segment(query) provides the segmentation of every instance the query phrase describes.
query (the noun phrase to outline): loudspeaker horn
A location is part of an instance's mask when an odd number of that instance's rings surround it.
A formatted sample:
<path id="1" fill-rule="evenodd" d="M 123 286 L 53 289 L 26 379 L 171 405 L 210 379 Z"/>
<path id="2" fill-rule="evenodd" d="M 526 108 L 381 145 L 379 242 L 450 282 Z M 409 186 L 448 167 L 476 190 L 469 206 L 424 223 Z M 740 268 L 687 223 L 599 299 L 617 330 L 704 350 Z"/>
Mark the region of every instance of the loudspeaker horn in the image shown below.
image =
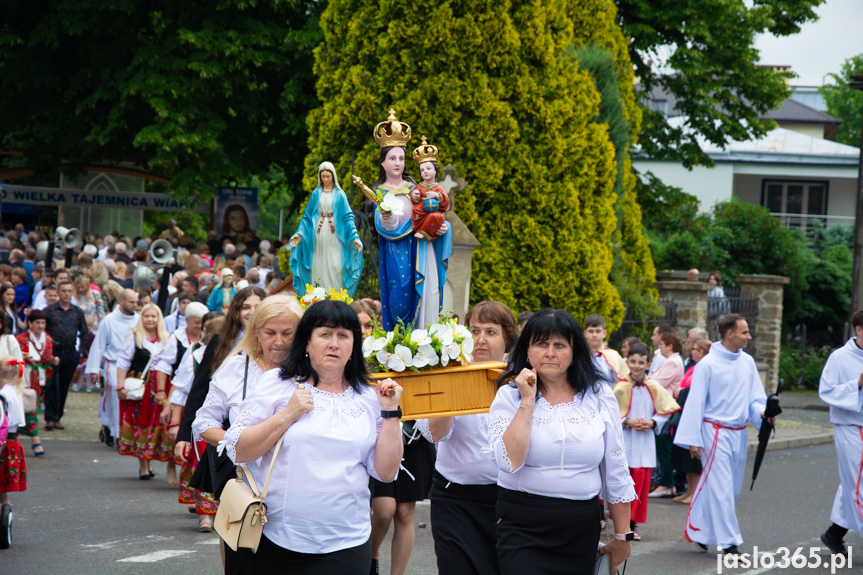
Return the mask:
<path id="1" fill-rule="evenodd" d="M 157 281 L 157 277 L 154 271 L 145 265 L 138 264 L 133 275 L 133 284 L 135 289 L 148 289 Z"/>
<path id="2" fill-rule="evenodd" d="M 160 239 L 153 242 L 149 250 L 149 255 L 153 262 L 158 264 L 163 265 L 169 262 L 173 255 L 173 248 L 170 242 L 164 239 Z"/>
<path id="3" fill-rule="evenodd" d="M 37 252 L 36 261 L 43 261 L 46 259 L 49 246 L 50 242 L 46 241 L 42 241 L 37 244 L 36 250 Z"/>
<path id="4" fill-rule="evenodd" d="M 79 229 L 75 228 L 70 229 L 60 226 L 55 229 L 55 240 L 61 243 L 68 249 L 73 249 L 81 243 L 82 235 Z"/>

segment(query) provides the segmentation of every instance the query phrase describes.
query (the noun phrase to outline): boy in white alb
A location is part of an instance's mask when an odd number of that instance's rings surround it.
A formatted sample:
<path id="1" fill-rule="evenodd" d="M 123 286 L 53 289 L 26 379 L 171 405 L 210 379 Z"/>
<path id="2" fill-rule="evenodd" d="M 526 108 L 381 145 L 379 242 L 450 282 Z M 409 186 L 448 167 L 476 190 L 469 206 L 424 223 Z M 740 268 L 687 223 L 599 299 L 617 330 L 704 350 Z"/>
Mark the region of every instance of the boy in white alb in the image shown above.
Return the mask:
<path id="1" fill-rule="evenodd" d="M 821 535 L 821 540 L 836 554 L 847 556 L 847 549 L 843 540 L 849 528 L 863 534 L 863 517 L 859 508 L 860 494 L 861 468 L 863 461 L 863 393 L 863 347 L 863 310 L 857 310 L 852 317 L 852 324 L 855 334 L 847 343 L 829 356 L 822 373 L 819 386 L 819 397 L 830 406 L 830 420 L 834 425 L 834 436 L 840 483 L 836 493 L 830 517 L 832 524 L 825 533 Z"/>
<path id="2" fill-rule="evenodd" d="M 616 383 L 613 390 L 619 406 L 627 458 L 630 474 L 634 482 L 637 498 L 631 502 L 630 530 L 634 532 L 634 540 L 641 541 L 636 524 L 646 522 L 649 490 L 652 470 L 657 465 L 655 439 L 672 413 L 679 411 L 680 407 L 671 396 L 658 382 L 646 377 L 650 352 L 645 344 L 634 344 L 629 350 L 626 362 L 630 371 L 629 375 Z"/>
<path id="3" fill-rule="evenodd" d="M 613 349 L 605 346 L 605 340 L 607 336 L 606 324 L 603 316 L 596 314 L 591 314 L 585 319 L 583 332 L 586 340 L 591 350 L 591 355 L 594 365 L 604 376 L 609 386 L 613 386 L 618 380 L 626 378 L 629 374 L 629 369 L 623 358 Z"/>

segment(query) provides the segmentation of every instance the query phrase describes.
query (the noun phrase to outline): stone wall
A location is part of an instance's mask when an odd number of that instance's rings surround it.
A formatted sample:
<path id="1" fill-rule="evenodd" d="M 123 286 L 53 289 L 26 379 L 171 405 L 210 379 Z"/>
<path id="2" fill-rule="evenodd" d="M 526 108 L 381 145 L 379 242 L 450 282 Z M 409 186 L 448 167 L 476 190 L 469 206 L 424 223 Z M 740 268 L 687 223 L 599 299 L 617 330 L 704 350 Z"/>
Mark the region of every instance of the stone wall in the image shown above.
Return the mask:
<path id="1" fill-rule="evenodd" d="M 685 342 L 689 329 L 696 327 L 707 329 L 707 293 L 710 289 L 709 284 L 697 282 L 675 280 L 671 281 L 660 281 L 656 282 L 660 300 L 668 300 L 676 303 L 677 326 L 681 337 Z"/>
<path id="2" fill-rule="evenodd" d="M 778 383 L 784 286 L 790 282 L 789 278 L 783 276 L 765 275 L 740 275 L 736 280 L 741 289 L 740 297 L 758 297 L 758 312 L 755 347 L 756 347 L 755 359 L 757 363 L 763 363 L 767 365 L 766 383 L 766 390 L 769 394 L 775 391 Z"/>

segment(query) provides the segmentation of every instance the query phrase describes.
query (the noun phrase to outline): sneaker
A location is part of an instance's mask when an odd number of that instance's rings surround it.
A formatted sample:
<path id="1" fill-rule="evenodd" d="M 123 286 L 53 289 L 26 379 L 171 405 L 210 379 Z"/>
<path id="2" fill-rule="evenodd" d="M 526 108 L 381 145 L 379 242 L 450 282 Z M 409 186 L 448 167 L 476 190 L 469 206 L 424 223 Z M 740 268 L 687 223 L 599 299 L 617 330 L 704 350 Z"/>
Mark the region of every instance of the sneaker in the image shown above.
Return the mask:
<path id="1" fill-rule="evenodd" d="M 71 391 L 75 392 L 79 392 L 82 391 L 82 387 L 77 385 L 71 388 Z"/>
<path id="2" fill-rule="evenodd" d="M 379 575 L 379 560 L 377 559 L 372 559 L 370 567 L 370 575 Z"/>
<path id="3" fill-rule="evenodd" d="M 642 541 L 642 539 L 640 535 L 636 529 L 634 527 L 633 529 L 633 540 L 636 541 Z"/>
<path id="4" fill-rule="evenodd" d="M 848 552 L 845 544 L 843 540 L 834 536 L 828 531 L 820 536 L 821 541 L 829 548 L 832 554 L 847 557 Z"/>
<path id="5" fill-rule="evenodd" d="M 697 547 L 698 551 L 702 553 L 707 553 L 709 549 L 708 546 L 698 542 L 694 542 Z"/>
<path id="6" fill-rule="evenodd" d="M 738 547 L 735 544 L 723 549 L 723 555 L 733 555 L 735 556 L 740 554 Z"/>

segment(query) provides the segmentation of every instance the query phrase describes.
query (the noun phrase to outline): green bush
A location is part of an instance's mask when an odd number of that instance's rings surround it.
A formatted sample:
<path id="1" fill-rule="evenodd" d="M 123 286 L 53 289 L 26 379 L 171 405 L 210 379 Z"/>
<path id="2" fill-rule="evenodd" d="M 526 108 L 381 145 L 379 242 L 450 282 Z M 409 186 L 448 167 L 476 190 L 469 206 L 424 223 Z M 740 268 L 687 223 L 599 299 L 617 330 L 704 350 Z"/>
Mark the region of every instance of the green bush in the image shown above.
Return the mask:
<path id="1" fill-rule="evenodd" d="M 781 345 L 779 376 L 785 380 L 786 389 L 789 389 L 800 382 L 802 386 L 812 389 L 817 389 L 824 366 L 830 354 L 835 349 L 831 346 L 808 346 L 805 354 L 801 380 L 801 348 L 796 342 Z"/>

